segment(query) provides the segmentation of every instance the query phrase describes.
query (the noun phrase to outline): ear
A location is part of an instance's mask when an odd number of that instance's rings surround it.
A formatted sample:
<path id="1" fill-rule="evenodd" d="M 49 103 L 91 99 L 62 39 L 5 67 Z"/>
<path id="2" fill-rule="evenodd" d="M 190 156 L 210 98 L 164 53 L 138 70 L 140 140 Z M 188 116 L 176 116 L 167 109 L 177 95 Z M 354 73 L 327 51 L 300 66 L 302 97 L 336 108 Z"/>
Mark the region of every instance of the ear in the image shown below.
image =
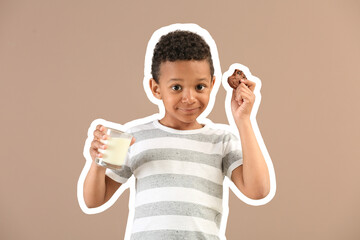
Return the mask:
<path id="1" fill-rule="evenodd" d="M 216 78 L 217 77 L 213 76 L 213 79 L 211 83 L 211 91 L 213 87 L 215 82 Z"/>
<path id="2" fill-rule="evenodd" d="M 162 99 L 161 95 L 160 88 L 159 84 L 157 83 L 156 82 L 152 77 L 149 82 L 149 85 L 153 95 L 155 97 L 158 99 Z"/>

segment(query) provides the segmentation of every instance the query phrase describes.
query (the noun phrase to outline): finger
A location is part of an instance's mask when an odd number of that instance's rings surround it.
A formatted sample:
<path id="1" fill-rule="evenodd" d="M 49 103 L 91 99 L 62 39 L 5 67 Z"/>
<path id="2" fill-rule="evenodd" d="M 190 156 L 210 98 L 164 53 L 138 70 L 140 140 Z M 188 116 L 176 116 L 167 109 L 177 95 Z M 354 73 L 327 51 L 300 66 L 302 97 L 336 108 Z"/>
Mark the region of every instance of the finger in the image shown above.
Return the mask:
<path id="1" fill-rule="evenodd" d="M 99 140 L 101 139 L 104 140 L 108 139 L 108 135 L 107 135 L 105 130 L 102 131 L 97 129 L 94 131 L 94 139 Z"/>
<path id="2" fill-rule="evenodd" d="M 101 158 L 103 157 L 102 153 L 100 153 L 97 149 L 91 148 L 90 149 L 90 154 L 93 161 L 97 158 Z"/>
<path id="3" fill-rule="evenodd" d="M 249 100 L 254 101 L 255 101 L 255 96 L 254 92 L 249 89 L 244 83 L 241 83 L 241 94 L 245 95 L 243 94 L 247 93 L 249 97 Z"/>
<path id="4" fill-rule="evenodd" d="M 241 83 L 242 83 L 246 84 L 251 91 L 254 91 L 256 84 L 256 83 L 251 81 L 247 79 L 241 79 Z"/>
<path id="5" fill-rule="evenodd" d="M 98 139 L 98 137 L 97 134 L 98 136 L 97 132 L 101 130 L 100 129 L 103 127 L 100 123 L 99 125 L 97 125 L 93 133 L 94 139 Z"/>
<path id="6" fill-rule="evenodd" d="M 104 150 L 108 148 L 108 146 L 106 144 L 96 140 L 93 140 L 91 144 L 91 148 L 98 150 L 96 149 L 102 149 Z"/>
<path id="7" fill-rule="evenodd" d="M 239 103 L 235 98 L 236 92 L 235 94 L 235 89 L 234 89 L 231 101 L 231 105 L 233 107 L 231 108 L 236 107 L 240 104 Z"/>
<path id="8" fill-rule="evenodd" d="M 249 102 L 250 100 L 250 94 L 246 92 L 245 91 L 242 95 L 244 103 L 245 102 Z"/>
<path id="9" fill-rule="evenodd" d="M 230 99 L 235 100 L 236 90 L 237 89 L 233 89 L 232 96 L 232 98 Z"/>
<path id="10" fill-rule="evenodd" d="M 246 84 L 242 83 L 241 82 L 240 87 L 243 92 L 253 93 L 254 92 L 250 90 L 250 89 Z"/>
<path id="11" fill-rule="evenodd" d="M 245 98 L 247 102 L 253 102 L 255 101 L 255 97 L 254 93 L 250 92 L 244 92 L 243 94 L 244 100 Z"/>
<path id="12" fill-rule="evenodd" d="M 106 132 L 107 128 L 104 126 L 100 124 L 98 126 L 97 124 L 95 131 L 98 130 Z"/>
<path id="13" fill-rule="evenodd" d="M 239 87 L 240 89 L 241 94 L 247 93 L 248 94 L 254 94 L 247 86 L 242 83 Z"/>
<path id="14" fill-rule="evenodd" d="M 241 89 L 242 91 L 242 89 L 240 85 L 236 88 L 235 93 L 235 100 L 239 102 L 240 100 L 241 102 L 242 96 Z"/>
<path id="15" fill-rule="evenodd" d="M 233 101 L 238 102 L 238 100 L 237 93 L 238 95 L 237 89 L 233 89 L 232 98 L 232 103 Z"/>

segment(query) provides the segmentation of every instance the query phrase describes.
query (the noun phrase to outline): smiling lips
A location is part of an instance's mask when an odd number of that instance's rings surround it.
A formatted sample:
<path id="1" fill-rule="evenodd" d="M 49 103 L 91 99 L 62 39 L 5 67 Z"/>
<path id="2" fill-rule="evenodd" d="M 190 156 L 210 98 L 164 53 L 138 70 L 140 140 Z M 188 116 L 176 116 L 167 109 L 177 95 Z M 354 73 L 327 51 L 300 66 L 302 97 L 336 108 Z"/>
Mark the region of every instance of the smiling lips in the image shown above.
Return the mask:
<path id="1" fill-rule="evenodd" d="M 192 109 L 188 108 L 190 109 L 182 108 L 178 108 L 181 110 L 185 112 L 186 112 L 190 113 L 195 111 L 199 109 L 200 108 L 190 108 Z"/>

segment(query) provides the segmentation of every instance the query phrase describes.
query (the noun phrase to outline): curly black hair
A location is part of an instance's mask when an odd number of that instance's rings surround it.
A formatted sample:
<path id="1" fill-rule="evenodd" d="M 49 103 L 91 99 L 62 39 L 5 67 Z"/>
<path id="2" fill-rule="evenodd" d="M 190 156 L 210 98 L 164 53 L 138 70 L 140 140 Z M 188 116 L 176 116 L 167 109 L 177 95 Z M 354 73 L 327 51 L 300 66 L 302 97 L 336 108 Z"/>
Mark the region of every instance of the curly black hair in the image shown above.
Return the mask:
<path id="1" fill-rule="evenodd" d="M 179 60 L 207 60 L 210 67 L 211 79 L 213 79 L 214 69 L 209 45 L 205 41 L 202 37 L 197 34 L 193 32 L 181 30 L 177 30 L 162 36 L 159 41 L 155 46 L 152 61 L 151 73 L 154 80 L 159 84 L 160 64 L 164 62 L 169 61 L 173 62 Z"/>

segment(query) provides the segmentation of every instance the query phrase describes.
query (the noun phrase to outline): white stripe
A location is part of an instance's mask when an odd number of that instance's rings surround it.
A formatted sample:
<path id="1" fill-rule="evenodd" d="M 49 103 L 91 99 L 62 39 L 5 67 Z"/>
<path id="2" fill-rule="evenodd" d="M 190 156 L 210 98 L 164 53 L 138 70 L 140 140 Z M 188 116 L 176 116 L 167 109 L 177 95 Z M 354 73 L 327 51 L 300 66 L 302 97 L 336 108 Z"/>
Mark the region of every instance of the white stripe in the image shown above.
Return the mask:
<path id="1" fill-rule="evenodd" d="M 222 213 L 222 199 L 212 196 L 198 190 L 189 188 L 173 187 L 165 187 L 163 188 L 155 188 L 146 190 L 139 192 L 137 192 L 136 196 L 135 207 L 137 207 L 146 204 L 153 203 L 161 201 L 179 201 L 197 204 L 201 204 L 203 206 L 208 207 Z"/>
<path id="2" fill-rule="evenodd" d="M 165 131 L 161 129 L 155 126 L 154 126 L 153 122 L 149 122 L 144 124 L 134 126 L 130 128 L 129 128 L 128 132 L 129 131 L 132 133 L 138 132 L 146 130 L 158 130 Z M 200 134 L 209 135 L 217 135 L 219 136 L 232 133 L 230 131 L 219 128 L 220 129 L 214 128 L 213 129 L 210 125 L 209 127 L 207 130 L 207 131 L 200 132 Z"/>
<path id="3" fill-rule="evenodd" d="M 200 134 L 209 135 L 213 135 L 222 136 L 227 134 L 229 133 L 221 129 L 215 129 L 209 128 L 208 131 L 205 131 Z"/>
<path id="4" fill-rule="evenodd" d="M 129 179 L 122 177 L 121 177 L 111 170 L 112 169 L 106 168 L 106 170 L 105 174 L 110 178 L 115 181 L 119 183 L 124 183 Z"/>
<path id="5" fill-rule="evenodd" d="M 179 138 L 165 137 L 161 138 L 156 138 L 144 140 L 137 143 L 135 142 L 130 151 L 132 157 L 144 150 L 164 148 L 171 149 L 169 148 L 180 149 L 195 151 L 199 152 L 199 148 L 202 153 L 211 154 L 222 154 L 223 144 L 224 143 L 220 142 L 215 144 L 208 142 L 202 142 L 194 140 L 188 139 L 181 139 L 179 142 Z"/>
<path id="6" fill-rule="evenodd" d="M 226 148 L 224 150 L 223 156 L 226 156 L 229 152 L 233 151 L 238 150 L 242 151 L 240 141 L 230 140 L 227 144 Z"/>
<path id="7" fill-rule="evenodd" d="M 227 132 L 221 129 L 217 129 L 209 128 L 205 131 L 201 131 L 195 134 L 212 135 L 214 135 L 221 136 L 225 134 L 227 134 Z M 147 130 L 154 129 L 163 131 L 165 131 L 160 128 L 158 128 L 152 124 L 149 126 L 147 126 L 143 129 L 145 130 Z M 140 129 L 141 128 L 137 128 L 136 131 L 139 131 Z M 188 134 L 191 135 L 195 133 L 193 133 Z M 165 132 L 167 132 L 166 130 Z"/>
<path id="8" fill-rule="evenodd" d="M 205 164 L 172 160 L 160 160 L 158 161 L 151 161 L 144 164 L 137 168 L 134 172 L 134 174 L 138 179 L 157 174 L 184 174 L 203 178 L 218 184 L 223 184 L 223 177 L 221 169 L 216 168 Z"/>
<path id="9" fill-rule="evenodd" d="M 135 219 L 132 232 L 134 233 L 138 232 L 156 230 L 174 230 L 195 231 L 199 231 L 208 234 L 218 235 L 219 231 L 217 227 L 215 222 L 196 217 L 188 216 L 165 215 L 167 216 L 154 216 L 142 218 Z"/>

